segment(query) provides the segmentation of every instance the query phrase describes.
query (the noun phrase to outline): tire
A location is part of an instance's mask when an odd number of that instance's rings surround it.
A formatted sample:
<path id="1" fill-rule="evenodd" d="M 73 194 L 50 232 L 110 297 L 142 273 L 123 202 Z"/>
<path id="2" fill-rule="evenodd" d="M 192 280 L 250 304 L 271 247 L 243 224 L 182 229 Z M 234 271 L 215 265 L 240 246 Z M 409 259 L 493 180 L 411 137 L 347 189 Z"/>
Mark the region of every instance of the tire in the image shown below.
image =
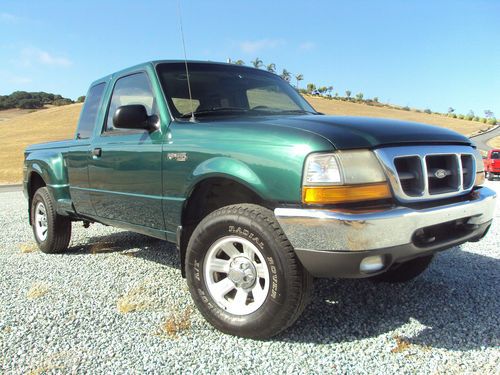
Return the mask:
<path id="1" fill-rule="evenodd" d="M 490 172 L 486 172 L 486 177 L 488 181 L 493 181 L 494 178 Z"/>
<path id="2" fill-rule="evenodd" d="M 57 214 L 55 207 L 55 203 L 47 188 L 43 187 L 36 191 L 32 199 L 31 214 L 32 227 L 35 239 L 40 250 L 45 253 L 59 253 L 65 251 L 68 247 L 71 237 L 71 220 L 67 217 Z"/>
<path id="3" fill-rule="evenodd" d="M 406 282 L 411 280 L 415 278 L 424 272 L 429 266 L 433 259 L 434 255 L 423 256 L 403 263 L 393 265 L 389 270 L 379 275 L 370 278 L 375 281 L 393 283 Z"/>
<path id="4" fill-rule="evenodd" d="M 312 289 L 312 278 L 299 261 L 290 243 L 275 219 L 273 212 L 260 206 L 249 204 L 238 204 L 224 207 L 211 213 L 201 221 L 194 231 L 188 244 L 186 258 L 186 274 L 188 286 L 194 302 L 201 313 L 209 323 L 222 332 L 237 336 L 261 339 L 272 337 L 292 325 L 300 315 L 308 302 Z"/>

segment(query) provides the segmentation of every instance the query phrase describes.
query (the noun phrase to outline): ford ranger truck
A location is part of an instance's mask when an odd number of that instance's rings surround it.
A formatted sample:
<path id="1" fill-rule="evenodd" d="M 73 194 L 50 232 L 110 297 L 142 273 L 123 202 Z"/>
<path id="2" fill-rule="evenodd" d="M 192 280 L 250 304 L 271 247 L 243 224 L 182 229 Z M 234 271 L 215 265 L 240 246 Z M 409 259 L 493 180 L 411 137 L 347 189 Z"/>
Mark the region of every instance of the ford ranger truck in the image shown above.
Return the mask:
<path id="1" fill-rule="evenodd" d="M 496 194 L 485 186 L 482 157 L 468 138 L 444 128 L 387 119 L 325 116 L 319 113 L 285 81 L 275 74 L 253 68 L 219 63 L 172 61 L 154 61 L 135 66 L 94 81 L 88 91 L 74 139 L 30 146 L 25 151 L 24 192 L 29 204 L 29 218 L 38 247 L 47 254 L 67 251 L 73 222 L 100 223 L 159 238 L 177 245 L 181 270 L 198 311 L 217 329 L 233 335 L 256 338 L 270 338 L 293 324 L 302 312 L 311 294 L 313 278 L 367 278 L 387 282 L 405 282 L 419 275 L 429 266 L 436 252 L 483 238 L 492 223 Z"/>
<path id="2" fill-rule="evenodd" d="M 492 181 L 496 177 L 500 177 L 500 149 L 493 149 L 489 150 L 485 159 L 483 159 L 485 172 L 485 176 L 488 180 Z"/>

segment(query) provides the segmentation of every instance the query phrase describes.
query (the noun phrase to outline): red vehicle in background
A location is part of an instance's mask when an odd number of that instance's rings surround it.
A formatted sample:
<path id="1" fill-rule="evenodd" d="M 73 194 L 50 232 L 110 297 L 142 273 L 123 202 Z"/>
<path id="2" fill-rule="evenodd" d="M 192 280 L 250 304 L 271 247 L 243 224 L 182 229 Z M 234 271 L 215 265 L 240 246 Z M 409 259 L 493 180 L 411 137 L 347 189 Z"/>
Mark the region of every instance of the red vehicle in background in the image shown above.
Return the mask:
<path id="1" fill-rule="evenodd" d="M 500 149 L 493 149 L 488 151 L 487 157 L 483 159 L 486 176 L 487 179 L 491 181 L 496 177 L 500 177 Z"/>

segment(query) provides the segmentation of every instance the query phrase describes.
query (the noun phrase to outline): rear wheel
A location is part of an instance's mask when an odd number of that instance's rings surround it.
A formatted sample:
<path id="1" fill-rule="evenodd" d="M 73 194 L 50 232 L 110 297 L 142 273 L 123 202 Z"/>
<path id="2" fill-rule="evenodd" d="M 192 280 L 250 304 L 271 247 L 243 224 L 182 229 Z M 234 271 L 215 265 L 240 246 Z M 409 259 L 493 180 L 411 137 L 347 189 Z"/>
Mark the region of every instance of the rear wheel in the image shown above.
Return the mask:
<path id="1" fill-rule="evenodd" d="M 487 180 L 491 181 L 495 178 L 494 177 L 490 172 L 486 172 L 486 176 Z"/>
<path id="2" fill-rule="evenodd" d="M 434 255 L 428 255 L 411 260 L 403 263 L 395 264 L 385 272 L 379 275 L 372 277 L 373 280 L 377 281 L 393 283 L 401 282 L 405 282 L 411 280 L 415 278 L 425 271 L 433 260 Z"/>
<path id="3" fill-rule="evenodd" d="M 57 253 L 62 252 L 68 248 L 71 236 L 71 220 L 67 217 L 57 214 L 54 201 L 47 188 L 43 187 L 36 191 L 32 199 L 31 212 L 32 227 L 35 239 L 41 251 L 45 253 Z"/>
<path id="4" fill-rule="evenodd" d="M 312 278 L 299 262 L 292 247 L 274 217 L 272 211 L 256 205 L 242 204 L 224 207 L 208 215 L 197 227 L 193 233 L 188 245 L 186 261 L 186 274 L 189 287 L 193 300 L 204 317 L 215 327 L 223 332 L 239 336 L 257 338 L 267 338 L 275 335 L 293 324 L 302 312 L 308 301 L 312 286 Z"/>

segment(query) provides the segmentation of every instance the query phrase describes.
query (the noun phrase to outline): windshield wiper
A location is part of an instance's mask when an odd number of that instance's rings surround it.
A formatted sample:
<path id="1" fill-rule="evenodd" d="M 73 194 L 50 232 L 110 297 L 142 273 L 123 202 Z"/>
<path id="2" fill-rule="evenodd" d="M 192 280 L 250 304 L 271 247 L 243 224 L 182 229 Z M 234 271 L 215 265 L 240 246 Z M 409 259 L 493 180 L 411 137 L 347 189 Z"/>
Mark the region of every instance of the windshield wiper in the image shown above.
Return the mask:
<path id="1" fill-rule="evenodd" d="M 196 111 L 194 113 L 195 118 L 196 117 L 202 117 L 206 116 L 226 114 L 239 113 L 243 113 L 248 112 L 248 109 L 237 107 L 217 107 L 209 109 Z M 192 116 L 191 111 L 180 116 L 180 118 L 188 118 Z"/>

